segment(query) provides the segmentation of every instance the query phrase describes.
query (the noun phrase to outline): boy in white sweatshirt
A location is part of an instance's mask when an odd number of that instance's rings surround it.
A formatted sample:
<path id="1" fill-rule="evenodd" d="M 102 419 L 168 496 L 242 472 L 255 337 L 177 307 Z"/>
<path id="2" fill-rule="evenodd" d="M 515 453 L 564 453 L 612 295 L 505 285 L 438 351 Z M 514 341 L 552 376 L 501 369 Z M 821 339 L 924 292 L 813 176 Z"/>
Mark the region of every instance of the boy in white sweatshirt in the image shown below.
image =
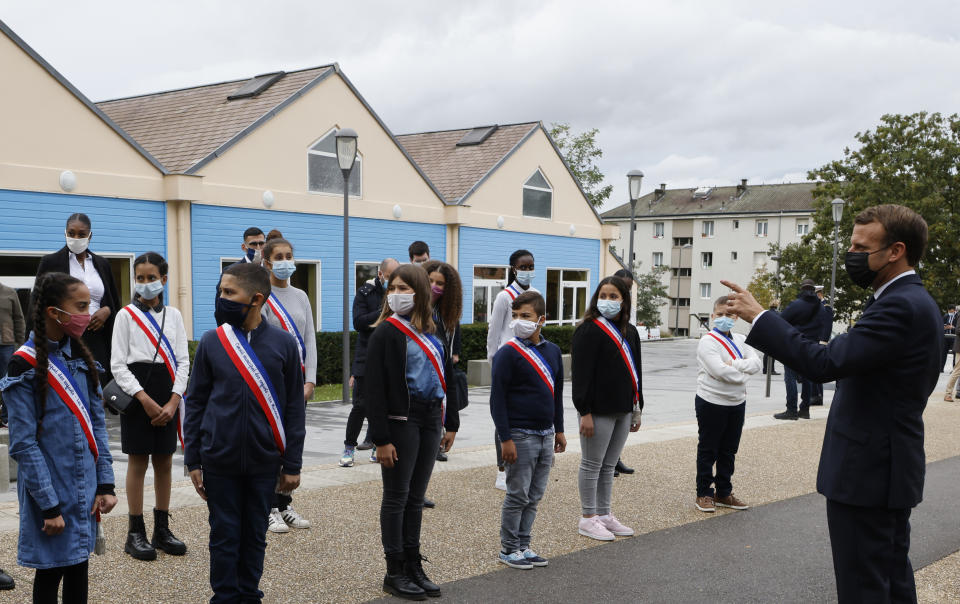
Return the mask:
<path id="1" fill-rule="evenodd" d="M 697 452 L 696 508 L 703 512 L 715 512 L 716 506 L 744 510 L 749 507 L 733 495 L 731 481 L 745 417 L 746 385 L 750 375 L 757 373 L 763 368 L 761 360 L 753 349 L 745 344 L 746 336 L 731 333 L 737 317 L 726 310 L 727 297 L 723 296 L 715 302 L 711 318 L 714 328 L 700 339 L 697 352 L 698 370 L 698 384 L 695 402 L 699 433 Z"/>

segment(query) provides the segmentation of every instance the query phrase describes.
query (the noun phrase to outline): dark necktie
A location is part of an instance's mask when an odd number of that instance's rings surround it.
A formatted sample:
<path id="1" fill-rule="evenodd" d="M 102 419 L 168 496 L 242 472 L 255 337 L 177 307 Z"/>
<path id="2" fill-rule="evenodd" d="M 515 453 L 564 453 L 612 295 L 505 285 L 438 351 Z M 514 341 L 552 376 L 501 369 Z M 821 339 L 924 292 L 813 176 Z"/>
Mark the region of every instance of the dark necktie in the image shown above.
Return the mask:
<path id="1" fill-rule="evenodd" d="M 868 299 L 864 307 L 864 313 L 876 300 L 876 298 L 872 294 Z"/>

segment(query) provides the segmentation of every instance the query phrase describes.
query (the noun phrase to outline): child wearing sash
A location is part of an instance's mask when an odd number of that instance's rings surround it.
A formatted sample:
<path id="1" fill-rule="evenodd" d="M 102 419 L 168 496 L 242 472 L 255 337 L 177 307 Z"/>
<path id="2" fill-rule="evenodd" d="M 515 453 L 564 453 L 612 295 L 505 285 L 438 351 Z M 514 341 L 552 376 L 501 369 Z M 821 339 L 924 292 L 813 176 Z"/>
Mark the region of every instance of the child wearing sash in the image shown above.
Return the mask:
<path id="1" fill-rule="evenodd" d="M 169 529 L 169 515 L 173 454 L 177 446 L 179 427 L 179 410 L 189 374 L 189 359 L 186 334 L 181 314 L 177 309 L 163 304 L 163 290 L 167 281 L 168 263 L 156 252 L 148 252 L 136 258 L 134 264 L 136 294 L 132 303 L 116 313 L 111 348 L 111 368 L 114 378 L 123 391 L 134 399 L 121 417 L 121 450 L 128 455 L 126 489 L 129 511 L 129 526 L 124 551 L 137 560 L 156 560 L 158 549 L 170 555 L 185 555 L 187 547 Z M 155 507 L 152 539 L 148 542 L 143 513 L 144 477 L 152 457 L 154 474 Z"/>
<path id="2" fill-rule="evenodd" d="M 488 322 L 487 349 L 487 359 L 492 369 L 494 356 L 503 345 L 514 337 L 511 326 L 512 318 L 512 302 L 521 294 L 526 291 L 538 292 L 532 285 L 535 274 L 535 266 L 533 254 L 525 249 L 518 249 L 509 256 L 507 287 L 496 295 Z M 498 474 L 494 486 L 501 490 L 506 490 L 506 481 L 505 466 L 503 461 L 500 438 L 495 431 L 495 441 L 497 456 Z"/>
<path id="3" fill-rule="evenodd" d="M 697 351 L 698 377 L 695 405 L 699 432 L 696 464 L 697 470 L 695 507 L 702 512 L 715 512 L 716 506 L 744 510 L 749 507 L 733 494 L 731 481 L 745 417 L 746 387 L 750 375 L 758 373 L 762 367 L 761 360 L 753 349 L 745 344 L 746 336 L 731 332 L 737 316 L 727 310 L 727 296 L 716 299 L 711 317 L 714 329 L 700 338 Z"/>
<path id="4" fill-rule="evenodd" d="M 33 585 L 33 602 L 56 604 L 61 581 L 64 602 L 87 602 L 88 560 L 95 544 L 99 514 L 109 512 L 115 506 L 114 483 L 98 374 L 99 368 L 81 338 L 89 322 L 90 291 L 82 281 L 63 273 L 51 272 L 38 277 L 34 290 L 34 330 L 25 344 L 14 355 L 0 384 L 9 413 L 10 455 L 18 462 L 17 485 L 20 525 L 17 563 L 37 569 Z"/>
<path id="5" fill-rule="evenodd" d="M 262 253 L 264 267 L 270 271 L 271 293 L 263 309 L 264 319 L 271 325 L 285 331 L 296 339 L 304 372 L 305 383 L 303 395 L 305 402 L 309 401 L 315 389 L 317 364 L 316 333 L 314 325 L 314 315 L 308 296 L 303 290 L 293 287 L 290 283 L 290 278 L 296 270 L 293 246 L 278 230 L 270 230 Z M 291 507 L 292 495 L 278 491 L 275 496 L 268 520 L 268 530 L 275 533 L 288 533 L 290 528 L 307 529 L 312 525 Z"/>
<path id="6" fill-rule="evenodd" d="M 383 495 L 380 512 L 381 535 L 387 566 L 383 584 L 384 591 L 402 598 L 417 600 L 440 596 L 440 588 L 424 574 L 420 549 L 420 534 L 424 498 L 441 442 L 445 452 L 452 448 L 459 425 L 458 404 L 454 388 L 447 391 L 445 379 L 453 369 L 442 337 L 437 337 L 431 309 L 431 290 L 426 272 L 420 265 L 409 264 L 398 267 L 391 275 L 387 285 L 387 301 L 369 341 L 366 364 L 368 416 L 378 461 L 381 465 Z M 441 437 L 441 426 L 447 429 Z"/>
<path id="7" fill-rule="evenodd" d="M 225 323 L 201 336 L 185 401 L 184 460 L 197 493 L 208 503 L 210 531 L 210 582 L 214 595 L 210 602 L 260 601 L 264 594 L 259 589 L 266 544 L 267 520 L 276 487 L 287 493 L 299 486 L 305 430 L 304 382 L 297 342 L 284 331 L 262 320 L 261 310 L 271 291 L 269 273 L 263 267 L 250 263 L 236 264 L 224 270 L 216 309 Z"/>
<path id="8" fill-rule="evenodd" d="M 643 400 L 641 382 L 641 363 L 640 340 L 637 330 L 629 321 L 631 310 L 630 286 L 622 279 L 614 276 L 601 280 L 579 325 L 574 333 L 571 346 L 573 402 L 580 417 L 581 453 L 578 481 L 582 515 L 578 522 L 578 534 L 602 541 L 612 541 L 617 536 L 631 536 L 635 531 L 619 522 L 611 510 L 614 472 L 629 432 L 639 430 Z"/>
<path id="9" fill-rule="evenodd" d="M 452 265 L 438 260 L 429 260 L 422 265 L 427 273 L 430 282 L 433 316 L 437 329 L 437 334 L 445 339 L 447 354 L 455 365 L 459 363 L 462 337 L 460 323 L 460 319 L 462 311 L 462 283 L 458 273 Z M 444 462 L 448 461 L 448 457 L 441 447 L 437 455 L 437 461 Z M 451 389 L 455 386 L 453 382 L 454 376 L 458 375 L 456 371 L 451 374 Z M 426 500 L 425 507 L 434 507 L 433 502 Z"/>
<path id="10" fill-rule="evenodd" d="M 561 352 L 558 346 L 545 340 L 539 333 L 545 320 L 545 301 L 538 292 L 526 291 L 512 301 L 512 328 L 514 335 L 494 356 L 490 400 L 490 410 L 502 447 L 503 459 L 506 464 L 506 495 L 502 504 L 500 533 L 501 545 L 498 560 L 511 568 L 530 569 L 536 566 L 547 566 L 548 561 L 530 549 L 532 527 L 535 520 L 538 504 L 544 494 L 555 453 L 564 452 L 566 445 L 563 424 L 563 372 Z"/>

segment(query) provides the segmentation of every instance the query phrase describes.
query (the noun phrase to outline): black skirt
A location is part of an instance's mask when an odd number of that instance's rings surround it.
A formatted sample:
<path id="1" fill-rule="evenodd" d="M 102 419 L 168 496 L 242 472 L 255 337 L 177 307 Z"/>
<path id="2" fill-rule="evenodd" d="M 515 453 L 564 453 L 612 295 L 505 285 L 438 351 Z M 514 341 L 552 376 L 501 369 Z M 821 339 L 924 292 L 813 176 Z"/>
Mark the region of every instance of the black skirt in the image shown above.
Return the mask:
<path id="1" fill-rule="evenodd" d="M 121 449 L 123 453 L 130 455 L 172 455 L 177 447 L 177 428 L 179 419 L 178 414 L 163 427 L 152 426 L 150 418 L 138 400 L 134 399 L 125 413 L 121 414 Z M 158 405 L 163 406 L 170 400 L 173 384 L 164 363 L 129 363 L 128 368 L 137 379 L 144 390 Z"/>

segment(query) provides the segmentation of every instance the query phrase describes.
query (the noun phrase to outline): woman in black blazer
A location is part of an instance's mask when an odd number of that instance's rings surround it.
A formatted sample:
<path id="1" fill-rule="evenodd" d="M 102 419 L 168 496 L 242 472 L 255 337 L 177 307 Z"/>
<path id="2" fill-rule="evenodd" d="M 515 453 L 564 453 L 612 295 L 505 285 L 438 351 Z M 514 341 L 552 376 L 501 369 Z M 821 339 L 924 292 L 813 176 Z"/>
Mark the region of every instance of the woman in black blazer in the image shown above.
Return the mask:
<path id="1" fill-rule="evenodd" d="M 83 334 L 83 339 L 107 374 L 100 379 L 105 385 L 111 379 L 110 368 L 112 330 L 115 312 L 120 308 L 119 296 L 108 260 L 92 253 L 88 248 L 92 232 L 90 218 L 83 213 L 75 213 L 68 218 L 65 231 L 66 245 L 58 251 L 42 257 L 37 273 L 37 278 L 48 272 L 60 272 L 72 275 L 84 281 L 90 290 L 92 316 L 87 331 Z M 34 302 L 31 298 L 31 309 Z"/>

